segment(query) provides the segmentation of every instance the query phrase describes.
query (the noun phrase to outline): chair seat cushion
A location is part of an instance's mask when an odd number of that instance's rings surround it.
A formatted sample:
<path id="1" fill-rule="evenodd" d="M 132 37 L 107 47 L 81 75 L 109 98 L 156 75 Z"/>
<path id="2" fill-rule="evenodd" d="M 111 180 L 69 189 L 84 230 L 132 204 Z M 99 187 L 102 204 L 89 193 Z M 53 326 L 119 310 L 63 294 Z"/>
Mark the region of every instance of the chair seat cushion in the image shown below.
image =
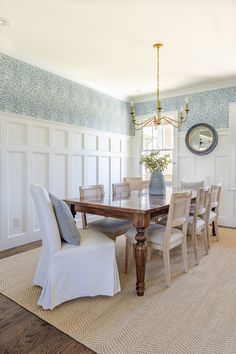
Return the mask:
<path id="1" fill-rule="evenodd" d="M 132 243 L 132 239 L 131 241 L 132 238 L 135 243 L 136 243 L 135 237 L 137 233 L 137 231 L 135 227 L 134 226 L 130 226 L 127 231 L 125 235 L 125 236 L 129 238 Z M 145 232 L 148 237 L 149 234 L 152 230 L 156 224 L 151 224 L 146 228 Z"/>
<path id="2" fill-rule="evenodd" d="M 164 243 L 164 235 L 166 227 L 158 224 L 150 224 L 146 230 L 147 240 L 149 242 L 150 242 L 161 245 L 165 244 Z M 179 240 L 183 240 L 183 234 L 182 230 L 177 229 L 173 227 L 170 240 L 170 244 L 174 243 Z M 126 237 L 128 237 L 132 243 L 136 243 L 135 237 L 137 233 L 136 228 L 132 226 L 126 233 Z"/>
<path id="3" fill-rule="evenodd" d="M 164 226 L 160 225 L 153 225 L 154 227 L 150 231 L 148 237 L 148 242 L 155 243 L 155 244 L 163 246 L 164 244 L 164 236 L 166 228 Z M 182 230 L 176 228 L 172 228 L 170 240 L 170 248 L 173 243 L 178 243 L 178 241 L 182 241 L 184 237 Z"/>
<path id="4" fill-rule="evenodd" d="M 217 214 L 213 211 L 210 211 L 209 220 L 209 222 L 213 221 L 217 218 Z"/>
<path id="5" fill-rule="evenodd" d="M 53 208 L 56 218 L 61 238 L 65 241 L 73 245 L 80 245 L 80 241 L 81 237 L 76 225 L 75 221 L 69 208 L 67 204 L 63 201 L 51 194 L 49 194 L 49 195 Z"/>
<path id="6" fill-rule="evenodd" d="M 197 216 L 196 229 L 197 232 L 202 230 L 205 226 L 205 222 L 202 218 L 198 217 Z M 192 233 L 193 227 L 193 218 L 194 220 L 193 216 L 189 216 L 188 223 L 188 229 L 187 233 L 190 234 Z"/>
<path id="7" fill-rule="evenodd" d="M 104 233 L 109 236 L 114 237 L 124 234 L 125 234 L 128 229 L 131 225 L 130 221 L 120 219 L 112 218 L 108 218 L 99 219 L 89 223 L 87 227 L 92 228 Z"/>

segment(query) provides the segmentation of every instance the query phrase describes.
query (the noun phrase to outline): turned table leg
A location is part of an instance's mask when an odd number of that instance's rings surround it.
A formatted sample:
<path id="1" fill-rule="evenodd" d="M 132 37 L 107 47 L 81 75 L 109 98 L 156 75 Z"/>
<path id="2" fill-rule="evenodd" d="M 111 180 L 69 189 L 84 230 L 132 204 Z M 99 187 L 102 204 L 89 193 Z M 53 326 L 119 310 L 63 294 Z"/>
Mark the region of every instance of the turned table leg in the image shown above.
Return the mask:
<path id="1" fill-rule="evenodd" d="M 216 236 L 215 226 L 215 222 L 213 220 L 212 225 L 212 236 Z M 215 211 L 215 208 L 213 208 L 212 211 Z"/>
<path id="2" fill-rule="evenodd" d="M 145 272 L 146 264 L 147 248 L 145 243 L 146 239 L 145 232 L 145 228 L 137 228 L 137 234 L 135 238 L 136 238 L 137 243 L 135 246 L 135 250 L 136 270 L 137 279 L 136 288 L 137 294 L 138 296 L 142 296 L 144 295 L 145 285 Z"/>
<path id="3" fill-rule="evenodd" d="M 71 204 L 70 206 L 71 212 L 74 218 L 75 218 L 76 214 L 76 209 L 74 204 Z"/>
<path id="4" fill-rule="evenodd" d="M 212 236 L 216 236 L 215 227 L 215 223 L 213 220 L 212 225 Z"/>

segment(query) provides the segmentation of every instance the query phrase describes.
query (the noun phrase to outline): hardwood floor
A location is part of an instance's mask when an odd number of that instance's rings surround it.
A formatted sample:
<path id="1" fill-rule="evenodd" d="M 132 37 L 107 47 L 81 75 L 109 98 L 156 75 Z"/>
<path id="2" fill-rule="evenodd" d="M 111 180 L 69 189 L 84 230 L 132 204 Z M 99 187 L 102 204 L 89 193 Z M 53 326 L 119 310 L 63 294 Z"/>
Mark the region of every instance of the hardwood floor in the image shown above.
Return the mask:
<path id="1" fill-rule="evenodd" d="M 94 352 L 57 329 L 20 306 L 0 293 L 0 353 L 9 354 L 17 353 L 22 354 L 27 353 L 46 353 L 64 353 L 93 354 Z M 35 248 L 40 246 L 42 242 L 38 241 L 33 243 L 0 252 L 0 259 Z"/>

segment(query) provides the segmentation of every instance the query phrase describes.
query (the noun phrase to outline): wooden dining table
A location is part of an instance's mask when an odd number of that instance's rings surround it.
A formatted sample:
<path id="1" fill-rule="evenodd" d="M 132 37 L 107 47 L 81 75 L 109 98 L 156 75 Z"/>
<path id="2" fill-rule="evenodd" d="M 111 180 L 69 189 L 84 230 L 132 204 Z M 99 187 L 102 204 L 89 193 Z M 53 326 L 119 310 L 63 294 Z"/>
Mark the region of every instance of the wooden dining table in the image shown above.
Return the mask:
<path id="1" fill-rule="evenodd" d="M 136 239 L 137 243 L 135 246 L 136 276 L 137 279 L 136 286 L 137 295 L 142 296 L 144 295 L 145 287 L 145 279 L 146 257 L 147 251 L 145 230 L 149 225 L 151 220 L 163 214 L 168 212 L 172 192 L 177 192 L 186 191 L 186 190 L 167 188 L 166 195 L 161 196 L 151 195 L 147 193 L 143 193 L 136 191 L 132 191 L 128 197 L 114 198 L 110 196 L 106 196 L 101 199 L 88 199 L 74 198 L 65 200 L 69 206 L 74 217 L 77 212 L 92 214 L 108 217 L 120 218 L 121 219 L 130 220 L 131 222 L 137 230 Z"/>

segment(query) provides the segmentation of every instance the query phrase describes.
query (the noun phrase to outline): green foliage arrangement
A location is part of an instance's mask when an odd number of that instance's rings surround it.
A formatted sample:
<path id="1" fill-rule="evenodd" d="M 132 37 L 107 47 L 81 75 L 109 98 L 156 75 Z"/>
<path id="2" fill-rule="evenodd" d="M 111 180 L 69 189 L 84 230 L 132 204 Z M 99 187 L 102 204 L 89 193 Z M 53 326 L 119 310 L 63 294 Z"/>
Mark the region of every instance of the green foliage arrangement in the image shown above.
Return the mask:
<path id="1" fill-rule="evenodd" d="M 160 156 L 160 152 L 158 151 L 154 152 L 152 152 L 148 155 L 146 155 L 142 156 L 140 160 L 140 164 L 144 164 L 145 168 L 151 172 L 151 173 L 157 170 L 161 172 L 163 172 L 168 166 L 171 162 L 172 162 L 169 154 L 165 154 L 164 156 Z"/>

